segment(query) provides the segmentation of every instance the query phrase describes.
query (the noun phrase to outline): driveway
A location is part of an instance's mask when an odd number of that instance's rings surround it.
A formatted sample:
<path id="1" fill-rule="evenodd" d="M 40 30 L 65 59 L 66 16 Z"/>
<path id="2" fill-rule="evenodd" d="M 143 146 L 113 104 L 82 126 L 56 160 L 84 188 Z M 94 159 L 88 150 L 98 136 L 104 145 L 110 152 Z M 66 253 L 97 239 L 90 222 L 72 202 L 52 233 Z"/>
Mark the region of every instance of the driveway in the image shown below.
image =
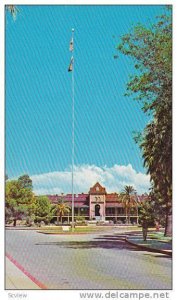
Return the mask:
<path id="1" fill-rule="evenodd" d="M 171 289 L 172 282 L 171 278 L 172 274 L 172 269 L 171 258 L 162 254 L 152 253 L 145 251 L 141 251 L 123 240 L 124 235 L 114 230 L 97 234 L 72 235 L 46 235 L 38 233 L 33 230 L 6 230 L 6 252 L 23 266 L 25 270 L 50 289 L 110 289 L 158 289 L 162 290 L 167 289 Z M 25 285 L 20 288 L 25 289 Z"/>

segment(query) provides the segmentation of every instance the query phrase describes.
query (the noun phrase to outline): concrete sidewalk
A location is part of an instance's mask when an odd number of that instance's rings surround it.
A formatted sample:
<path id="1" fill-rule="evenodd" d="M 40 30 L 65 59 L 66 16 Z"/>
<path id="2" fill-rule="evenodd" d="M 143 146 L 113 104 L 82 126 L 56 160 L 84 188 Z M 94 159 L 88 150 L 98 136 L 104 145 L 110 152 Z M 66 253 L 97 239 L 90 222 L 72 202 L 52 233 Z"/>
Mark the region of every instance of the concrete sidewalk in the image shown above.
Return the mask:
<path id="1" fill-rule="evenodd" d="M 6 261 L 5 280 L 5 289 L 8 290 L 18 290 L 16 289 L 24 290 L 22 289 L 29 290 L 27 289 L 32 290 L 41 289 L 40 287 L 21 270 L 7 257 L 6 256 Z"/>

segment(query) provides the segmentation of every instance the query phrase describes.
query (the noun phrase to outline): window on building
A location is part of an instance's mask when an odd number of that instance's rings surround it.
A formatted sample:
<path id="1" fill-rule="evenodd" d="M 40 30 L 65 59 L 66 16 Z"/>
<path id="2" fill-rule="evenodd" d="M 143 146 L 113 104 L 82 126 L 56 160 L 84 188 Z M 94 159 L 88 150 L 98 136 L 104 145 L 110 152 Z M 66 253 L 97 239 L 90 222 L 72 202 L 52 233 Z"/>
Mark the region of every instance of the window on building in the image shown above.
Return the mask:
<path id="1" fill-rule="evenodd" d="M 120 215 L 124 214 L 124 208 L 122 207 L 118 207 L 117 210 L 118 214 Z"/>
<path id="2" fill-rule="evenodd" d="M 76 206 L 74 209 L 74 214 L 77 215 L 78 215 L 78 208 Z"/>
<path id="3" fill-rule="evenodd" d="M 80 210 L 80 215 L 83 216 L 87 216 L 89 213 L 89 208 L 85 207 L 81 207 Z"/>
<path id="4" fill-rule="evenodd" d="M 106 215 L 115 215 L 115 208 L 113 207 L 110 207 L 106 208 Z"/>

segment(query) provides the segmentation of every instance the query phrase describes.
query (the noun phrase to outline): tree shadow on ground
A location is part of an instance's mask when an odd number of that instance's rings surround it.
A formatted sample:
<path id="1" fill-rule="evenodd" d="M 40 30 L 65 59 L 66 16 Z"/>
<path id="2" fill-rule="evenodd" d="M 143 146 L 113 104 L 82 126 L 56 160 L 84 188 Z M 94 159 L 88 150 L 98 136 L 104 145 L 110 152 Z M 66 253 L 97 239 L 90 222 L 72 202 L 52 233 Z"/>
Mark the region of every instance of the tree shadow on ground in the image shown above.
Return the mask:
<path id="1" fill-rule="evenodd" d="M 140 252 L 147 252 L 148 250 L 140 248 L 139 248 L 135 245 L 128 243 L 125 239 L 129 234 L 128 232 L 125 236 L 125 234 L 110 234 L 101 235 L 96 237 L 92 240 L 82 241 L 69 241 L 49 242 L 43 242 L 37 243 L 34 245 L 39 246 L 56 246 L 61 248 L 76 249 L 91 249 L 95 248 L 108 249 L 112 249 L 120 251 L 121 250 L 126 250 Z M 164 254 L 160 254 L 156 256 L 162 258 L 166 257 L 170 258 L 169 256 Z"/>
<path id="2" fill-rule="evenodd" d="M 112 235 L 101 235 L 97 237 L 96 236 L 93 240 L 85 241 L 70 241 L 50 242 L 43 242 L 37 243 L 34 245 L 51 246 L 57 246 L 63 248 L 82 249 L 102 248 L 103 249 L 111 249 L 124 250 L 139 251 L 139 249 L 135 246 L 126 242 L 125 239 L 125 235 L 120 236 Z"/>

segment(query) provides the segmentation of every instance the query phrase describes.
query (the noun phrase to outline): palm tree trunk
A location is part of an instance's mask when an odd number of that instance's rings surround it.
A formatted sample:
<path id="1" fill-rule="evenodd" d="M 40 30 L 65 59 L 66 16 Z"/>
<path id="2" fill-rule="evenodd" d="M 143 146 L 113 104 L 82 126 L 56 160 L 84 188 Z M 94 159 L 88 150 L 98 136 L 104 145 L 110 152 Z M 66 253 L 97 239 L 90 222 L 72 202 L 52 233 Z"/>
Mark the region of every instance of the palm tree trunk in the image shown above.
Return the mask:
<path id="1" fill-rule="evenodd" d="M 128 224 L 130 224 L 130 214 L 128 214 Z"/>
<path id="2" fill-rule="evenodd" d="M 128 208 L 128 224 L 130 224 L 130 208 Z"/>
<path id="3" fill-rule="evenodd" d="M 138 214 L 139 216 L 138 209 L 138 204 L 136 207 L 136 212 L 137 218 L 136 216 L 137 224 L 139 223 L 138 220 Z"/>
<path id="4" fill-rule="evenodd" d="M 60 221 L 62 225 L 62 213 L 60 213 Z"/>
<path id="5" fill-rule="evenodd" d="M 125 211 L 126 219 L 126 224 L 128 221 L 128 216 L 127 211 L 127 207 L 125 207 Z"/>
<path id="6" fill-rule="evenodd" d="M 130 224 L 130 197 L 129 195 L 128 208 L 128 224 Z"/>

